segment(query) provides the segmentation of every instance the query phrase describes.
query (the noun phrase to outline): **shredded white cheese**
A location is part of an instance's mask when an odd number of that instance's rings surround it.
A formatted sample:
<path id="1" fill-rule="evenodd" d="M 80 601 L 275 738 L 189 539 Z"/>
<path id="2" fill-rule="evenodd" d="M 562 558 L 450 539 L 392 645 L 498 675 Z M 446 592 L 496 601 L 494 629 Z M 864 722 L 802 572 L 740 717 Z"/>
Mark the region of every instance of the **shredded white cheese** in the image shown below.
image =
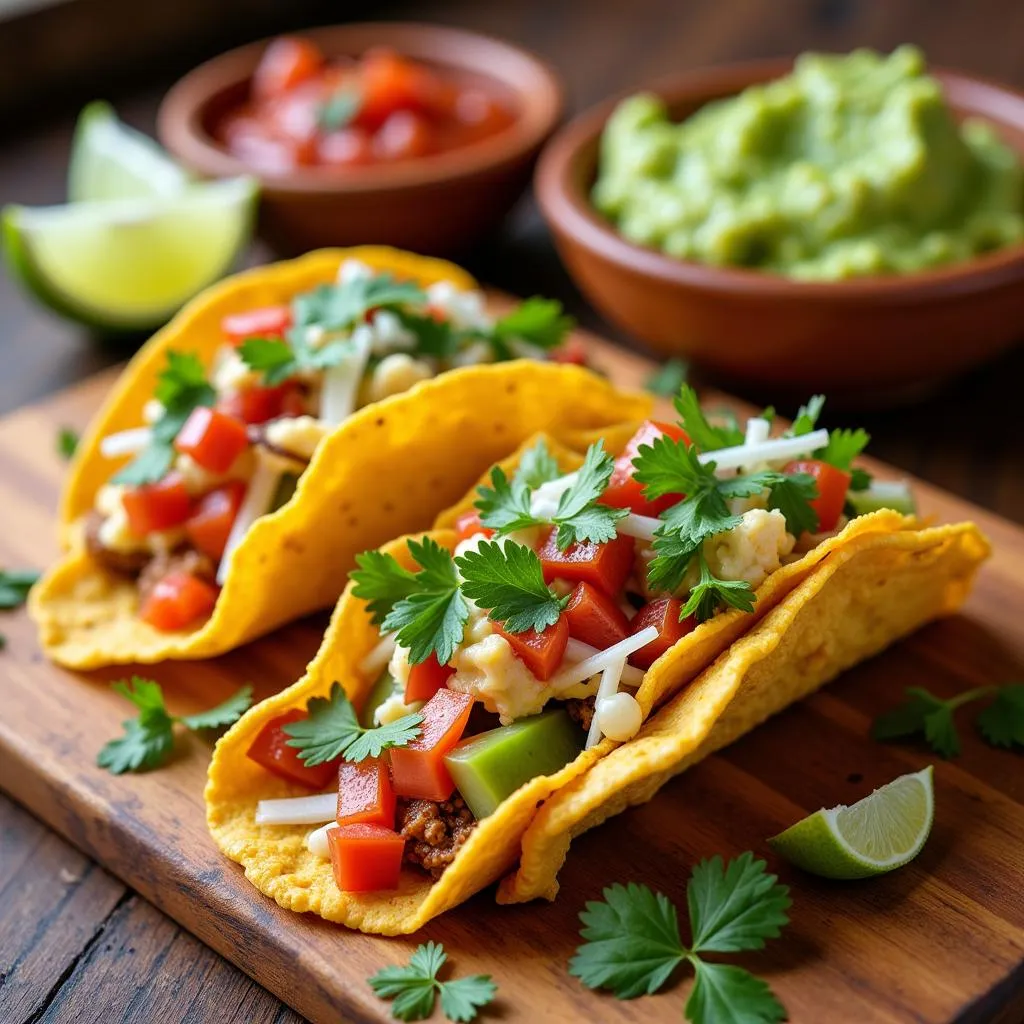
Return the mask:
<path id="1" fill-rule="evenodd" d="M 578 473 L 571 473 L 561 477 L 544 483 L 534 490 L 531 496 L 531 513 L 534 518 L 549 520 L 555 515 L 561 496 L 573 485 L 577 478 Z"/>
<path id="2" fill-rule="evenodd" d="M 261 800 L 257 806 L 255 817 L 256 824 L 276 825 L 286 825 L 319 824 L 336 821 L 338 797 L 336 790 L 328 793 L 305 797 Z"/>
<path id="3" fill-rule="evenodd" d="M 601 653 L 599 649 L 576 639 L 570 638 L 567 642 L 565 654 L 565 661 L 569 664 L 577 663 Z M 621 682 L 627 686 L 638 687 L 642 682 L 644 673 L 640 668 L 626 664 L 621 677 Z"/>
<path id="4" fill-rule="evenodd" d="M 657 638 L 659 632 L 655 626 L 649 626 L 637 633 L 582 661 L 564 668 L 552 679 L 549 685 L 556 693 L 579 683 L 604 670 L 608 665 L 613 665 L 620 659 L 624 662 L 631 655 Z"/>
<path id="5" fill-rule="evenodd" d="M 111 459 L 122 457 L 128 455 L 134 455 L 146 448 L 152 439 L 152 430 L 147 427 L 139 427 L 108 435 L 101 439 L 99 446 L 101 454 L 106 458 Z"/>
<path id="6" fill-rule="evenodd" d="M 225 582 L 231 557 L 254 522 L 268 511 L 276 493 L 282 476 L 282 471 L 277 464 L 278 460 L 268 460 L 261 457 L 258 452 L 256 467 L 230 531 L 217 571 L 217 581 L 221 586 Z"/>
<path id="7" fill-rule="evenodd" d="M 750 464 L 763 461 L 779 461 L 808 454 L 828 444 L 829 432 L 825 429 L 820 429 L 798 437 L 784 437 L 766 440 L 756 444 L 746 444 L 704 453 L 698 456 L 698 461 L 704 464 L 714 462 L 718 471 L 737 469 Z"/>
<path id="8" fill-rule="evenodd" d="M 625 664 L 625 657 L 621 656 L 609 662 L 603 670 L 595 702 L 595 708 L 604 700 L 617 693 L 620 676 Z M 600 741 L 602 734 L 599 715 L 595 713 L 592 720 L 585 745 L 585 749 L 590 749 Z"/>
<path id="9" fill-rule="evenodd" d="M 661 519 L 631 513 L 616 522 L 616 529 L 618 534 L 628 536 L 645 541 L 649 541 L 653 539 L 658 528 L 664 524 Z"/>
<path id="10" fill-rule="evenodd" d="M 357 395 L 365 372 L 370 352 L 370 341 L 366 337 L 354 333 L 350 342 L 353 350 L 336 365 L 324 370 L 320 402 L 319 419 L 329 425 L 339 424 L 351 415 L 356 406 Z"/>

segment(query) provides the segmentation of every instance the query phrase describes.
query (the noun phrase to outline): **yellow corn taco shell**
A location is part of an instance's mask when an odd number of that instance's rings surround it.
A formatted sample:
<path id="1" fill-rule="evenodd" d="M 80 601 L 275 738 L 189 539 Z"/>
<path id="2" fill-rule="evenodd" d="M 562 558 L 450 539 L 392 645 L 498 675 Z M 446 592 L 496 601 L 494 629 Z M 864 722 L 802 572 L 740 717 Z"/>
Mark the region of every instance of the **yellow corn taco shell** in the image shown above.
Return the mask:
<path id="1" fill-rule="evenodd" d="M 248 747 L 266 722 L 292 708 L 302 708 L 310 697 L 326 695 L 337 679 L 358 707 L 375 680 L 361 677 L 357 667 L 380 639 L 362 603 L 348 588 L 337 606 L 320 651 L 300 682 L 249 711 L 218 743 L 210 767 L 206 792 L 208 825 L 219 848 L 244 867 L 248 880 L 287 909 L 316 913 L 328 920 L 375 934 L 408 933 L 521 865 L 501 891 L 503 900 L 554 894 L 554 879 L 569 842 L 540 822 L 549 820 L 548 808 L 563 805 L 562 794 L 583 792 L 592 803 L 586 813 L 599 815 L 604 805 L 601 788 L 593 791 L 587 781 L 608 761 L 628 772 L 636 739 L 620 747 L 606 739 L 555 774 L 533 779 L 509 797 L 497 811 L 480 822 L 437 882 L 413 869 L 404 871 L 398 891 L 366 894 L 341 893 L 335 885 L 330 865 L 305 850 L 306 826 L 257 826 L 254 815 L 258 800 L 305 793 L 272 776 L 246 757 Z M 822 565 L 830 566 L 878 538 L 906 538 L 911 545 L 923 532 L 914 529 L 914 521 L 883 511 L 854 521 L 839 535 L 774 574 L 758 589 L 755 613 L 724 612 L 691 632 L 648 670 L 637 696 L 646 717 L 655 706 L 674 695 L 765 618 L 801 602 L 796 596 Z M 456 534 L 444 526 L 473 501 L 471 496 L 441 516 L 432 537 L 452 549 Z M 579 467 L 580 457 L 554 444 L 550 445 L 564 471 Z M 383 548 L 407 567 L 411 566 L 404 537 Z M 617 452 L 629 435 L 622 431 L 607 447 Z M 653 716 L 642 735 L 661 721 L 667 710 Z M 616 802 L 615 775 L 607 791 L 608 802 Z M 517 456 L 503 462 L 507 470 L 514 468 Z M 942 608 L 953 605 L 950 594 Z"/>
<path id="2" fill-rule="evenodd" d="M 516 873 L 501 882 L 498 902 L 520 902 L 538 897 L 555 898 L 558 874 L 573 837 L 629 807 L 649 800 L 666 781 L 838 676 L 842 671 L 874 655 L 932 619 L 955 612 L 967 596 L 980 563 L 991 553 L 988 541 L 971 522 L 923 529 L 862 533 L 836 548 L 787 598 L 644 724 L 639 734 L 557 792 L 540 810 L 523 837 L 521 862 Z"/>
<path id="3" fill-rule="evenodd" d="M 435 514 L 460 496 L 481 471 L 538 429 L 570 442 L 589 431 L 643 418 L 651 408 L 648 396 L 621 393 L 598 376 L 579 367 L 522 361 L 458 369 L 358 411 L 321 442 L 289 503 L 256 521 L 230 559 L 226 582 L 211 618 L 194 628 L 178 632 L 161 632 L 138 619 L 135 582 L 103 570 L 85 549 L 80 523 L 100 488 L 122 465 L 103 457 L 98 446 L 104 436 L 139 424 L 169 349 L 194 352 L 208 365 L 222 342 L 220 322 L 228 313 L 287 302 L 297 293 L 333 280 L 342 261 L 351 258 L 424 284 L 448 279 L 463 289 L 476 286 L 471 277 L 453 264 L 377 247 L 317 251 L 299 259 L 244 272 L 204 292 L 144 346 L 125 370 L 81 442 L 60 507 L 61 534 L 67 553 L 31 593 L 30 608 L 46 655 L 65 666 L 86 669 L 106 664 L 201 658 L 220 654 L 337 599 L 356 553 L 430 523 Z"/>

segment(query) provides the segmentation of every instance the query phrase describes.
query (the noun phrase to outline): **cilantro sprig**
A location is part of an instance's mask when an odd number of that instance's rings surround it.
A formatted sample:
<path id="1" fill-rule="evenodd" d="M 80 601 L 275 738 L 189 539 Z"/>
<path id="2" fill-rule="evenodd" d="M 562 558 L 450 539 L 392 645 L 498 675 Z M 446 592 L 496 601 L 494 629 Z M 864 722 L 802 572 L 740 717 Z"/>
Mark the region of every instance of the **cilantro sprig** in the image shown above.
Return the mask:
<path id="1" fill-rule="evenodd" d="M 61 426 L 58 431 L 56 442 L 56 449 L 61 458 L 65 460 L 70 460 L 76 453 L 80 438 L 79 433 L 71 427 L 65 426 Z"/>
<path id="2" fill-rule="evenodd" d="M 921 687 L 906 688 L 907 700 L 877 718 L 873 724 L 871 734 L 873 738 L 883 741 L 916 737 L 923 738 L 932 751 L 947 759 L 955 757 L 961 752 L 961 743 L 954 713 L 961 707 L 987 697 L 995 697 L 975 718 L 975 724 L 982 736 L 990 745 L 1010 749 L 1015 747 L 1024 748 L 1024 684 L 1009 684 L 1002 686 L 983 686 L 966 691 L 947 699 L 940 698 Z"/>
<path id="3" fill-rule="evenodd" d="M 392 1014 L 398 1020 L 413 1021 L 426 1019 L 433 1012 L 437 996 L 440 995 L 442 1011 L 447 1019 L 457 1023 L 473 1021 L 479 1009 L 493 1001 L 498 988 L 489 975 L 477 975 L 442 982 L 437 976 L 448 959 L 442 945 L 431 941 L 418 947 L 412 955 L 408 966 L 392 966 L 384 968 L 367 980 L 376 995 L 383 999 L 393 999 Z"/>
<path id="4" fill-rule="evenodd" d="M 13 610 L 24 604 L 31 588 L 38 580 L 40 576 L 39 572 L 34 570 L 0 570 L 0 610 Z"/>
<path id="5" fill-rule="evenodd" d="M 174 460 L 173 442 L 193 410 L 200 406 L 213 406 L 217 394 L 207 378 L 205 369 L 197 354 L 168 350 L 167 364 L 158 377 L 154 395 L 164 408 L 160 416 L 152 425 L 150 442 L 136 457 L 113 477 L 113 483 L 137 486 L 154 482 L 166 475 Z"/>
<path id="6" fill-rule="evenodd" d="M 499 466 L 492 470 L 491 487 L 479 486 L 476 505 L 483 525 L 502 535 L 539 525 L 557 526 L 555 537 L 558 549 L 565 552 L 572 544 L 581 542 L 604 543 L 616 537 L 616 523 L 628 513 L 628 509 L 614 508 L 597 503 L 607 487 L 614 468 L 614 461 L 604 448 L 602 439 L 588 448 L 583 464 L 568 488 L 560 495 L 554 514 L 549 517 L 534 514 L 531 505 L 534 488 L 555 477 L 550 472 L 557 467 L 541 440 L 525 454 L 522 463 L 511 483 Z M 542 475 L 546 478 L 535 483 Z"/>
<path id="7" fill-rule="evenodd" d="M 709 962 L 701 955 L 759 950 L 788 923 L 789 889 L 767 872 L 765 863 L 748 852 L 725 864 L 719 855 L 695 865 L 686 889 L 691 938 L 689 946 L 682 941 L 676 908 L 666 896 L 636 883 L 612 885 L 603 891 L 604 901 L 589 901 L 581 914 L 583 942 L 570 962 L 568 971 L 589 988 L 608 988 L 620 999 L 630 999 L 660 991 L 684 960 L 692 966 L 696 978 L 683 1012 L 691 1024 L 713 1024 L 725 1020 L 741 1020 L 748 1024 L 772 1024 L 785 1019 L 786 1013 L 766 983 L 738 966 Z"/>
<path id="8" fill-rule="evenodd" d="M 306 702 L 307 718 L 283 725 L 282 729 L 291 738 L 286 741 L 287 745 L 296 749 L 305 766 L 312 767 L 343 757 L 348 762 L 358 763 L 369 757 L 379 757 L 384 750 L 399 746 L 405 746 L 421 734 L 423 715 L 417 712 L 405 715 L 394 721 L 374 728 L 360 726 L 356 712 L 339 682 L 334 682 L 327 698 L 313 697 Z"/>
<path id="9" fill-rule="evenodd" d="M 678 394 L 687 380 L 689 372 L 689 365 L 686 361 L 676 358 L 670 358 L 646 378 L 643 388 L 652 393 L 667 398 L 672 398 Z"/>
<path id="10" fill-rule="evenodd" d="M 166 760 L 174 747 L 174 728 L 177 723 L 192 731 L 221 728 L 234 723 L 252 704 L 252 687 L 247 684 L 222 703 L 206 711 L 192 715 L 174 716 L 167 711 L 161 687 L 155 681 L 133 676 L 130 681 L 119 681 L 112 684 L 112 689 L 126 698 L 139 710 L 138 716 L 123 722 L 124 734 L 106 743 L 97 755 L 97 765 L 115 774 L 154 769 Z"/>
<path id="11" fill-rule="evenodd" d="M 745 437 L 744 433 L 734 421 L 717 426 L 710 423 L 702 410 L 697 393 L 691 386 L 684 384 L 674 402 L 682 426 L 692 442 L 702 453 L 743 444 Z"/>

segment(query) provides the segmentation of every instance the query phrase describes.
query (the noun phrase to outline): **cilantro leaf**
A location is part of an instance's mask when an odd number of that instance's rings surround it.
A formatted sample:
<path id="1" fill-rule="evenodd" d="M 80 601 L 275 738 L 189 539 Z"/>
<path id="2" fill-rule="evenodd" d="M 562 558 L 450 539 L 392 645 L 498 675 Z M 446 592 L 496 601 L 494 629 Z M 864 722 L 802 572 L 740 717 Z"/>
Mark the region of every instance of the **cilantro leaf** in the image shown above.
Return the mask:
<path id="1" fill-rule="evenodd" d="M 696 391 L 689 385 L 684 384 L 674 402 L 680 421 L 690 440 L 702 453 L 743 444 L 745 437 L 744 433 L 735 423 L 717 427 L 709 423 L 701 408 Z"/>
<path id="2" fill-rule="evenodd" d="M 449 359 L 459 351 L 461 341 L 468 333 L 456 330 L 450 320 L 439 320 L 432 316 L 413 313 L 400 309 L 392 310 L 398 317 L 404 328 L 413 334 L 416 339 L 414 354 L 444 360 Z"/>
<path id="3" fill-rule="evenodd" d="M 788 889 L 765 871 L 765 863 L 748 852 L 725 865 L 719 856 L 696 865 L 686 890 L 693 945 L 687 947 L 681 939 L 675 906 L 663 895 L 638 884 L 613 885 L 603 890 L 604 902 L 588 902 L 580 917 L 584 926 L 580 934 L 584 941 L 570 962 L 569 972 L 589 988 L 609 988 L 621 1000 L 654 993 L 666 984 L 680 963 L 687 959 L 695 970 L 695 982 L 685 1008 L 686 1019 L 697 1024 L 719 1024 L 722 1020 L 744 1024 L 772 1024 L 785 1018 L 785 1012 L 767 985 L 742 968 L 703 961 L 702 952 L 736 952 L 762 949 L 767 939 L 777 937 L 787 921 Z"/>
<path id="4" fill-rule="evenodd" d="M 849 489 L 852 491 L 861 491 L 866 490 L 871 486 L 873 478 L 870 473 L 860 467 L 853 467 L 851 470 L 851 480 Z"/>
<path id="5" fill-rule="evenodd" d="M 791 426 L 784 436 L 802 436 L 814 430 L 825 403 L 825 395 L 814 395 L 806 404 L 801 406 Z"/>
<path id="6" fill-rule="evenodd" d="M 536 525 L 540 521 L 531 514 L 530 489 L 518 473 L 511 484 L 500 466 L 495 466 L 491 472 L 491 488 L 481 485 L 478 489 L 479 498 L 474 505 L 480 511 L 480 520 L 483 525 L 502 534 Z"/>
<path id="7" fill-rule="evenodd" d="M 830 431 L 829 440 L 826 446 L 814 452 L 814 457 L 844 471 L 850 471 L 853 461 L 864 449 L 870 441 L 870 435 L 862 428 L 852 429 L 835 429 Z"/>
<path id="8" fill-rule="evenodd" d="M 976 724 L 985 740 L 993 746 L 1010 749 L 1015 746 L 1024 747 L 1024 684 L 1009 684 L 999 688 L 994 701 L 977 716 Z"/>
<path id="9" fill-rule="evenodd" d="M 321 326 L 326 331 L 340 331 L 352 326 L 373 309 L 410 305 L 421 306 L 427 304 L 427 295 L 420 285 L 412 281 L 400 281 L 387 272 L 353 279 L 345 283 L 321 285 L 309 292 L 297 296 L 293 301 L 293 319 L 296 327 Z"/>
<path id="10" fill-rule="evenodd" d="M 549 452 L 544 438 L 540 437 L 533 445 L 522 453 L 514 478 L 514 482 L 523 484 L 526 488 L 534 489 L 561 476 L 561 470 L 556 460 Z"/>
<path id="11" fill-rule="evenodd" d="M 684 1011 L 687 1021 L 713 1023 L 729 1021 L 735 1024 L 775 1024 L 786 1019 L 786 1011 L 765 982 L 738 966 L 694 961 L 696 978 Z"/>
<path id="12" fill-rule="evenodd" d="M 710 571 L 702 551 L 699 551 L 700 579 L 692 589 L 689 598 L 680 611 L 680 620 L 694 614 L 698 622 L 703 622 L 712 617 L 720 605 L 727 605 L 748 613 L 754 610 L 755 600 L 752 588 L 746 580 L 726 580 L 714 576 Z"/>
<path id="13" fill-rule="evenodd" d="M 190 716 L 175 717 L 167 711 L 161 687 L 154 681 L 135 676 L 129 681 L 119 681 L 112 684 L 112 689 L 131 702 L 139 711 L 139 716 L 122 722 L 124 734 L 104 744 L 97 757 L 97 765 L 115 774 L 156 768 L 165 761 L 173 749 L 175 724 L 180 723 L 192 731 L 229 725 L 239 718 L 251 704 L 252 686 L 245 686 L 216 708 Z"/>
<path id="14" fill-rule="evenodd" d="M 56 442 L 57 452 L 64 460 L 69 460 L 75 455 L 79 441 L 79 433 L 72 428 L 65 426 L 59 428 Z"/>
<path id="15" fill-rule="evenodd" d="M 553 520 L 557 527 L 556 542 L 559 550 L 565 551 L 574 543 L 582 540 L 600 544 L 616 537 L 615 523 L 628 514 L 628 510 L 595 504 L 606 489 L 614 468 L 614 459 L 604 450 L 603 439 L 589 446 L 583 463 L 571 487 L 562 493 Z"/>
<path id="16" fill-rule="evenodd" d="M 564 314 L 562 305 L 559 301 L 534 296 L 525 300 L 516 308 L 496 321 L 491 332 L 492 339 L 499 342 L 498 348 L 512 340 L 520 340 L 545 350 L 556 348 L 575 324 L 574 318 Z"/>
<path id="17" fill-rule="evenodd" d="M 183 716 L 179 719 L 186 727 L 193 731 L 219 728 L 232 724 L 251 706 L 253 687 L 249 685 L 245 685 L 225 701 L 211 709 L 189 716 Z"/>
<path id="18" fill-rule="evenodd" d="M 798 537 L 804 532 L 814 533 L 818 530 L 819 518 L 811 503 L 818 495 L 817 483 L 812 475 L 805 473 L 784 474 L 769 472 L 752 476 L 766 479 L 769 492 L 768 501 L 768 509 L 778 509 L 784 515 L 788 532 Z"/>
<path id="19" fill-rule="evenodd" d="M 291 348 L 285 340 L 276 338 L 251 337 L 245 339 L 238 347 L 238 353 L 241 359 L 250 369 L 264 372 L 264 382 L 269 386 L 276 386 L 294 374 L 298 368 L 296 360 Z"/>
<path id="20" fill-rule="evenodd" d="M 13 610 L 24 604 L 27 599 L 28 593 L 32 586 L 38 581 L 40 574 L 33 570 L 0 570 L 0 610 Z"/>
<path id="21" fill-rule="evenodd" d="M 589 542 L 600 544 L 614 539 L 617 535 L 616 523 L 629 514 L 629 509 L 607 506 L 597 503 L 588 506 L 573 516 L 563 520 L 555 519 L 559 526 L 556 535 L 556 543 L 559 550 L 564 552 L 574 543 Z"/>
<path id="22" fill-rule="evenodd" d="M 474 1020 L 479 1008 L 492 1002 L 498 988 L 488 975 L 476 975 L 466 978 L 441 982 L 437 976 L 447 959 L 442 945 L 431 941 L 418 947 L 412 955 L 408 966 L 387 966 L 367 980 L 377 996 L 384 999 L 393 999 L 392 1014 L 395 1018 L 405 1021 L 423 1020 L 432 1013 L 437 995 L 440 994 L 442 1011 L 449 1020 L 461 1024 Z"/>
<path id="23" fill-rule="evenodd" d="M 378 550 L 370 550 L 356 555 L 357 570 L 351 571 L 350 576 L 355 585 L 352 594 L 366 602 L 374 625 L 380 625 L 395 604 L 415 593 L 419 585 L 416 574 L 401 567 L 394 557 Z"/>
<path id="24" fill-rule="evenodd" d="M 311 767 L 343 757 L 346 761 L 357 763 L 369 757 L 378 757 L 386 749 L 406 745 L 420 735 L 423 715 L 419 713 L 405 715 L 393 722 L 374 728 L 365 728 L 360 725 L 354 708 L 340 683 L 335 680 L 327 698 L 311 697 L 306 704 L 307 718 L 283 725 L 282 730 L 291 738 L 286 741 L 288 746 L 295 748 L 304 764 Z"/>
<path id="25" fill-rule="evenodd" d="M 644 486 L 645 497 L 650 501 L 668 494 L 690 494 L 714 485 L 715 481 L 713 466 L 709 467 L 699 463 L 696 446 L 672 439 L 666 434 L 653 439 L 652 445 L 641 445 L 633 461 L 635 479 Z"/>
<path id="26" fill-rule="evenodd" d="M 955 710 L 963 705 L 993 692 L 993 687 L 986 686 L 963 692 L 950 699 L 942 699 L 919 687 L 910 687 L 905 691 L 909 699 L 889 712 L 878 717 L 873 724 L 871 731 L 872 738 L 883 741 L 922 735 L 934 752 L 947 759 L 958 755 L 961 748 L 954 717 Z"/>
<path id="27" fill-rule="evenodd" d="M 362 104 L 362 97 L 357 89 L 344 87 L 337 90 L 327 99 L 318 106 L 316 113 L 316 121 L 318 129 L 322 132 L 328 133 L 337 131 L 349 124 L 359 111 Z"/>
<path id="28" fill-rule="evenodd" d="M 689 365 L 686 361 L 676 358 L 670 358 L 648 377 L 644 383 L 644 388 L 651 393 L 667 398 L 675 396 L 686 382 L 689 371 Z"/>
<path id="29" fill-rule="evenodd" d="M 540 559 L 532 549 L 512 542 L 501 544 L 485 540 L 476 551 L 469 551 L 455 560 L 464 581 L 462 589 L 466 597 L 488 610 L 493 621 L 502 623 L 508 632 L 519 633 L 532 629 L 540 632 L 557 621 L 569 598 L 558 598 L 544 581 Z"/>
<path id="30" fill-rule="evenodd" d="M 763 949 L 766 939 L 778 937 L 788 920 L 786 911 L 791 905 L 787 887 L 779 884 L 776 876 L 767 872 L 765 863 L 748 851 L 726 864 L 718 854 L 695 865 L 687 889 L 687 897 L 695 952 L 714 952 L 723 953 Z"/>

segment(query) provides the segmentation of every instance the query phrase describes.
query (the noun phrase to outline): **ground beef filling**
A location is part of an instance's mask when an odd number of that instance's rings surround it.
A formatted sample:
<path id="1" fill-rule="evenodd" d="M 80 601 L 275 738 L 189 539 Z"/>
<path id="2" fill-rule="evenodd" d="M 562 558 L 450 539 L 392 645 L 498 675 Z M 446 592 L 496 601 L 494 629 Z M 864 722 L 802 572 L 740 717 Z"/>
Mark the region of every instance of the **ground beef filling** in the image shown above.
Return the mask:
<path id="1" fill-rule="evenodd" d="M 216 578 L 216 565 L 209 557 L 191 549 L 183 549 L 173 553 L 160 553 L 153 555 L 139 575 L 138 584 L 140 602 L 144 604 L 157 583 L 172 572 L 189 574 L 212 584 Z"/>
<path id="2" fill-rule="evenodd" d="M 91 510 L 86 517 L 84 529 L 85 544 L 90 555 L 105 569 L 122 575 L 136 576 L 144 569 L 152 556 L 146 551 L 123 552 L 110 549 L 104 545 L 100 537 L 100 530 L 104 522 L 102 514 L 95 510 Z"/>
<path id="3" fill-rule="evenodd" d="M 407 861 L 419 865 L 436 879 L 453 860 L 457 852 L 466 841 L 477 822 L 461 797 L 455 794 L 448 800 L 440 803 L 418 799 L 400 803 L 398 809 L 399 832 L 407 839 L 404 856 Z"/>
<path id="4" fill-rule="evenodd" d="M 579 725 L 584 731 L 589 731 L 595 713 L 596 697 L 592 696 L 586 698 L 565 700 L 564 706 L 571 719 Z"/>

